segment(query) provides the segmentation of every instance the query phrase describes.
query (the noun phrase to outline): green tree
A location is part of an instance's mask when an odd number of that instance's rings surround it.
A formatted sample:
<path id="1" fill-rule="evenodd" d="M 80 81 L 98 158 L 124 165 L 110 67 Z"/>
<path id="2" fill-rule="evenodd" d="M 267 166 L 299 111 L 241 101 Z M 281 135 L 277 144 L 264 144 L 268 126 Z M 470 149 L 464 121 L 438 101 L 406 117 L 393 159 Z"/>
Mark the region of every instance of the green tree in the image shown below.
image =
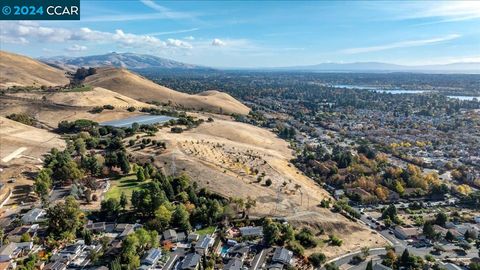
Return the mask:
<path id="1" fill-rule="evenodd" d="M 271 219 L 266 219 L 263 226 L 263 230 L 264 240 L 269 246 L 273 245 L 279 241 L 281 237 L 281 232 L 277 223 L 272 221 Z"/>
<path id="2" fill-rule="evenodd" d="M 139 167 L 137 170 L 136 174 L 137 180 L 141 182 L 145 181 L 144 167 L 143 169 L 143 167 Z"/>
<path id="3" fill-rule="evenodd" d="M 130 163 L 126 154 L 124 151 L 119 151 L 117 154 L 117 159 L 118 165 L 120 168 L 123 174 L 126 174 L 130 172 L 131 166 L 130 168 Z"/>
<path id="4" fill-rule="evenodd" d="M 101 210 L 100 210 L 107 220 L 112 220 L 117 218 L 120 210 L 120 204 L 118 200 L 114 198 L 110 198 L 106 200 L 103 200 L 101 203 Z"/>
<path id="5" fill-rule="evenodd" d="M 120 202 L 119 200 L 120 207 L 123 209 L 121 210 L 125 210 L 128 203 L 128 199 L 125 193 L 123 191 L 120 196 Z"/>
<path id="6" fill-rule="evenodd" d="M 331 262 L 333 263 L 329 263 L 325 265 L 325 269 L 328 270 L 337 270 L 340 268 L 334 264 L 336 263 Z"/>
<path id="7" fill-rule="evenodd" d="M 325 254 L 316 252 L 318 253 L 312 253 L 308 258 L 309 261 L 313 266 L 318 268 L 319 267 L 326 261 L 326 257 Z"/>
<path id="8" fill-rule="evenodd" d="M 75 237 L 77 230 L 81 228 L 83 224 L 82 213 L 77 202 L 72 196 L 68 196 L 64 202 L 59 202 L 54 206 L 47 209 L 48 226 L 48 230 L 52 236 L 56 239 L 60 239 L 71 238 Z"/>
<path id="9" fill-rule="evenodd" d="M 173 213 L 172 218 L 173 223 L 177 226 L 183 230 L 188 231 L 192 230 L 191 229 L 191 225 L 189 221 L 189 214 L 187 210 L 186 209 L 185 205 L 181 204 L 179 204 Z"/>
<path id="10" fill-rule="evenodd" d="M 52 180 L 51 178 L 52 172 L 49 168 L 45 168 L 41 170 L 40 171 L 37 176 L 34 183 L 34 190 L 35 192 L 44 203 L 48 200 L 48 195 L 52 187 Z"/>
<path id="11" fill-rule="evenodd" d="M 439 225 L 440 226 L 445 226 L 446 222 L 448 222 L 448 216 L 443 212 L 438 212 L 440 213 L 436 214 L 435 219 L 435 224 Z"/>
<path id="12" fill-rule="evenodd" d="M 79 137 L 74 140 L 74 143 L 75 151 L 81 155 L 84 155 L 86 151 L 86 145 L 85 140 Z"/>
<path id="13" fill-rule="evenodd" d="M 454 235 L 452 234 L 450 230 L 448 231 L 447 232 L 445 236 L 445 239 L 450 242 L 454 241 L 455 239 Z"/>
<path id="14" fill-rule="evenodd" d="M 436 236 L 436 235 L 435 231 L 431 222 L 425 222 L 424 226 L 423 227 L 423 233 L 426 237 L 430 239 L 434 239 Z"/>

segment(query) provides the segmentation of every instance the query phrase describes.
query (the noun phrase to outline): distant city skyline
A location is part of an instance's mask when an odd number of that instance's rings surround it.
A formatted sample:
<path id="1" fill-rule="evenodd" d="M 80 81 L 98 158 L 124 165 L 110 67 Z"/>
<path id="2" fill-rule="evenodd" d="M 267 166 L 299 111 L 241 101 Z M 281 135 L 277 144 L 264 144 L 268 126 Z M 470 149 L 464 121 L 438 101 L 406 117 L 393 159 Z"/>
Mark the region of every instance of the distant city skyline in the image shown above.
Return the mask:
<path id="1" fill-rule="evenodd" d="M 371 1 L 359 2 L 309 1 L 305 2 L 269 1 L 258 2 L 250 1 L 163 1 L 141 0 L 137 1 L 81 1 L 81 21 L 0 21 L 0 49 L 34 57 L 95 55 L 113 52 L 130 52 L 154 55 L 187 63 L 215 67 L 277 67 L 311 65 L 322 63 L 379 62 L 408 65 L 446 64 L 456 62 L 480 62 L 480 2 L 474 1 Z"/>

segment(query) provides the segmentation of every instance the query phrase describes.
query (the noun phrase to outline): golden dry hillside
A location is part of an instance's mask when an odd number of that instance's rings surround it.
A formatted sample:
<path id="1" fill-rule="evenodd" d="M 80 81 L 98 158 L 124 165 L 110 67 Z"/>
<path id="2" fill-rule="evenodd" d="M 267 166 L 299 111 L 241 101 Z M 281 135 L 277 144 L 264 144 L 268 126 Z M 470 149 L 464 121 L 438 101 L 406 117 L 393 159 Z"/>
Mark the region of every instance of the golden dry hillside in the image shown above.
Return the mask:
<path id="1" fill-rule="evenodd" d="M 162 167 L 168 173 L 185 173 L 191 176 L 201 186 L 229 198 L 244 198 L 250 197 L 256 200 L 256 205 L 249 213 L 251 217 L 282 217 L 299 227 L 306 226 L 314 229 L 323 228 L 327 234 L 334 234 L 341 237 L 348 236 L 341 247 L 326 246 L 321 249 L 328 257 L 365 247 L 373 247 L 382 246 L 386 243 L 381 236 L 365 227 L 329 210 L 318 206 L 322 199 L 331 198 L 328 193 L 289 162 L 293 158 L 293 154 L 287 142 L 278 138 L 275 134 L 267 130 L 247 124 L 236 122 L 210 114 L 203 115 L 197 114 L 201 118 L 212 117 L 215 122 L 203 123 L 198 127 L 179 134 L 171 133 L 169 129 L 163 128 L 156 135 L 155 139 L 167 141 L 167 151 L 158 153 L 153 149 L 140 149 L 136 147 L 128 148 L 137 159 L 154 157 L 156 166 Z M 271 180 L 272 185 L 266 185 L 267 178 Z M 307 253 L 314 251 L 310 249 Z"/>
<path id="2" fill-rule="evenodd" d="M 145 78 L 127 70 L 109 67 L 110 68 L 102 68 L 98 69 L 97 74 L 87 77 L 85 82 L 91 85 L 105 88 L 135 99 L 143 101 L 157 101 L 163 103 L 170 103 L 178 107 L 182 107 L 188 109 L 203 110 L 220 113 L 230 113 L 247 114 L 250 109 L 226 93 L 222 93 L 217 91 L 209 91 L 194 95 L 178 92 L 163 86 L 157 84 Z"/>
<path id="3" fill-rule="evenodd" d="M 64 71 L 49 66 L 31 58 L 3 51 L 0 51 L 0 89 L 15 86 L 34 86 L 39 87 L 43 85 L 48 86 L 64 85 L 69 83 L 69 79 L 65 76 Z"/>
<path id="4" fill-rule="evenodd" d="M 65 142 L 58 135 L 45 130 L 30 126 L 2 117 L 0 117 L 0 146 L 0 164 L 7 164 L 16 163 L 17 158 L 22 158 L 21 163 L 23 164 L 27 161 L 38 163 L 40 158 L 52 148 L 62 148 L 65 146 Z"/>
<path id="5" fill-rule="evenodd" d="M 110 105 L 117 107 L 128 107 L 132 106 L 138 108 L 153 106 L 139 101 L 110 90 L 99 87 L 95 87 L 91 90 L 85 91 L 71 92 L 67 91 L 63 92 L 47 92 L 43 93 L 31 92 L 19 92 L 11 95 L 19 97 L 34 99 L 44 99 L 50 102 L 78 107 L 88 107 Z"/>

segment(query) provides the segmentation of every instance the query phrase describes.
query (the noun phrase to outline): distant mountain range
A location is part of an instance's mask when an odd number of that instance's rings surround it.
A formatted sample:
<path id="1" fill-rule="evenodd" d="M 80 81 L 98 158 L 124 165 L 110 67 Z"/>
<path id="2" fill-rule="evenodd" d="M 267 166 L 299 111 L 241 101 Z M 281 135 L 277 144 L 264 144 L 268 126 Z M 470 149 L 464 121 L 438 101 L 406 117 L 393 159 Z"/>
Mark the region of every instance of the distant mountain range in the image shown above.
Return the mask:
<path id="1" fill-rule="evenodd" d="M 150 55 L 131 53 L 119 53 L 113 52 L 108 54 L 77 57 L 73 57 L 61 56 L 39 59 L 43 62 L 55 67 L 72 70 L 81 67 L 100 67 L 109 66 L 126 68 L 131 70 L 146 69 L 175 70 L 214 70 L 213 68 L 185 63 Z M 412 66 L 400 65 L 378 62 L 355 62 L 353 63 L 323 63 L 315 65 L 297 66 L 270 68 L 228 68 L 228 70 L 281 71 L 314 72 L 410 72 L 433 73 L 461 73 L 480 74 L 480 62 L 475 62 L 455 63 L 440 65 L 428 65 Z"/>
<path id="2" fill-rule="evenodd" d="M 211 68 L 196 65 L 188 64 L 172 60 L 150 55 L 130 53 L 119 53 L 113 52 L 108 54 L 77 57 L 59 56 L 47 58 L 40 58 L 39 60 L 49 65 L 66 69 L 75 69 L 79 67 L 103 67 L 107 66 L 124 68 L 129 69 L 145 69 L 149 68 L 168 69 L 180 69 L 184 70 L 199 69 L 209 69 Z"/>

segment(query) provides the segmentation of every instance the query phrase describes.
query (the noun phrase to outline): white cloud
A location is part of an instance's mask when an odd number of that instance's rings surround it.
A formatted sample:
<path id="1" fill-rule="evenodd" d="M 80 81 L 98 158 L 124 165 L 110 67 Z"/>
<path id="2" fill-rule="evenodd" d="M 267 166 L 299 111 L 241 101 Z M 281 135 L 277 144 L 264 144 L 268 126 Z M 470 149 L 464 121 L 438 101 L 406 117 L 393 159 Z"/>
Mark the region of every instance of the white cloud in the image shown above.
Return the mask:
<path id="1" fill-rule="evenodd" d="M 181 40 L 175 39 L 168 39 L 166 43 L 167 43 L 168 46 L 172 47 L 185 48 L 190 49 L 194 47 L 189 43 Z"/>
<path id="2" fill-rule="evenodd" d="M 435 23 L 450 22 L 475 19 L 480 18 L 480 1 L 410 1 L 403 2 L 399 1 L 397 5 L 389 5 L 379 4 L 381 5 L 373 4 L 377 7 L 391 14 L 390 19 L 396 20 L 421 19 L 433 19 L 436 20 L 428 23 Z"/>
<path id="3" fill-rule="evenodd" d="M 88 28 L 71 29 L 50 27 L 43 27 L 36 23 L 24 22 L 15 23 L 11 22 L 0 22 L 0 39 L 3 43 L 26 44 L 35 41 L 35 42 L 46 43 L 51 42 L 58 43 L 71 41 L 80 42 L 92 42 L 104 44 L 113 43 L 124 48 L 141 48 L 148 49 L 171 48 L 176 48 L 189 49 L 193 47 L 190 43 L 181 40 L 169 39 L 166 41 L 161 40 L 151 35 L 139 35 L 131 33 L 127 33 L 118 28 L 115 32 L 109 32 L 99 31 Z M 77 51 L 81 47 L 76 47 Z"/>
<path id="4" fill-rule="evenodd" d="M 170 31 L 158 32 L 149 33 L 148 35 L 158 36 L 159 35 L 168 35 L 173 34 L 184 33 L 191 32 L 199 30 L 199 28 L 193 28 L 189 29 L 186 29 Z"/>
<path id="5" fill-rule="evenodd" d="M 222 47 L 227 45 L 227 43 L 217 38 L 213 39 L 213 40 L 211 44 L 213 46 Z"/>
<path id="6" fill-rule="evenodd" d="M 192 41 L 196 39 L 192 36 L 188 36 L 183 39 L 188 40 Z"/>
<path id="7" fill-rule="evenodd" d="M 416 47 L 434 44 L 459 38 L 462 35 L 454 34 L 436 38 L 417 40 L 412 40 L 396 42 L 387 44 L 367 47 L 350 48 L 341 50 L 342 53 L 351 54 L 364 53 L 371 52 L 380 51 L 398 48 Z"/>
<path id="8" fill-rule="evenodd" d="M 180 19 L 191 18 L 195 17 L 195 14 L 184 12 L 180 12 L 174 11 L 170 9 L 160 5 L 151 0 L 140 0 L 140 2 L 144 4 L 146 6 L 154 10 L 159 12 L 159 13 L 167 18 L 174 19 Z"/>
<path id="9" fill-rule="evenodd" d="M 75 44 L 65 50 L 72 52 L 77 52 L 86 51 L 87 49 L 87 47 L 82 45 Z"/>

